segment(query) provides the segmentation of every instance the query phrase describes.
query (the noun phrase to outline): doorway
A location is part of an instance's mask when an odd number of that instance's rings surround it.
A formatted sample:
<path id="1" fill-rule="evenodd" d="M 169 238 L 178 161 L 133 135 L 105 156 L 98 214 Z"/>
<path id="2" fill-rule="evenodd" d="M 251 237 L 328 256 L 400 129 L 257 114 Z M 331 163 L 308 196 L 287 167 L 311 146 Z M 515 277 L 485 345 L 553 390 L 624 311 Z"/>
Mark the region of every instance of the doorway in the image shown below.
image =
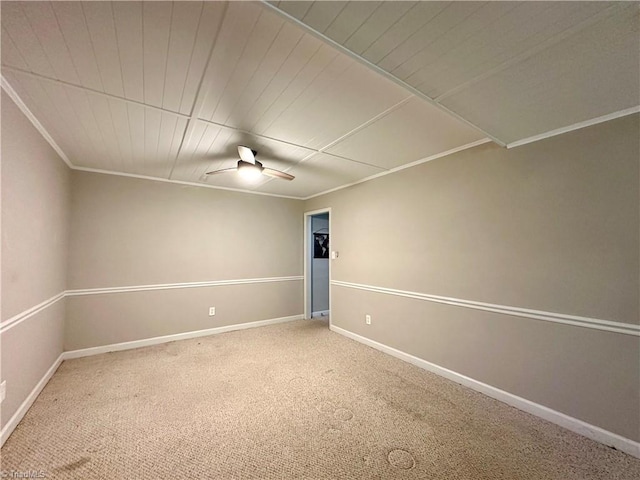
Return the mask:
<path id="1" fill-rule="evenodd" d="M 304 267 L 305 313 L 305 319 L 320 318 L 330 319 L 330 309 L 331 247 L 330 208 L 305 213 L 304 219 L 305 231 L 305 263 Z"/>

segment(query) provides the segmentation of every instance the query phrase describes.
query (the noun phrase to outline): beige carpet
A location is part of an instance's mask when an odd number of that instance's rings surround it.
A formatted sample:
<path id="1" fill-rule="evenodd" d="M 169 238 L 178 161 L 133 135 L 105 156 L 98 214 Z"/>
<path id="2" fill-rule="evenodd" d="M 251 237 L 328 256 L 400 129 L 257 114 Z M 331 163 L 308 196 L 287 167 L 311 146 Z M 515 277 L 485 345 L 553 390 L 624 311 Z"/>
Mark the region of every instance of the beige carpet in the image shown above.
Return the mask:
<path id="1" fill-rule="evenodd" d="M 640 479 L 640 460 L 594 442 L 329 331 L 324 320 L 294 322 L 64 362 L 2 449 L 2 471 L 42 471 L 48 478 L 121 479 L 347 478 L 559 480 L 584 479 Z"/>

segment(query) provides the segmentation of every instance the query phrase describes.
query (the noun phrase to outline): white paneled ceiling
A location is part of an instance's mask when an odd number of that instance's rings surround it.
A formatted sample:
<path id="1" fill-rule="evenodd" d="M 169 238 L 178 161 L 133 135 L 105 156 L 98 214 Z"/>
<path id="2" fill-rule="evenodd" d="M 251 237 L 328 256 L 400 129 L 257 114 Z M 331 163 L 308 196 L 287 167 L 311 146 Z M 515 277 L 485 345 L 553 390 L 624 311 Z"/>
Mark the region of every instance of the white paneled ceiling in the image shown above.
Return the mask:
<path id="1" fill-rule="evenodd" d="M 479 140 L 478 131 L 466 125 L 460 125 L 459 121 L 445 112 L 417 97 L 412 97 L 405 103 L 400 105 L 376 121 L 372 122 L 335 145 L 327 149 L 328 153 L 345 157 L 386 169 L 396 168 L 420 159 L 433 156 Z"/>
<path id="2" fill-rule="evenodd" d="M 636 2 L 366 2 L 358 5 L 347 2 L 295 2 L 283 1 L 270 4 L 404 86 L 426 100 L 434 102 L 479 128 L 500 144 L 510 144 L 600 117 L 638 109 L 640 102 L 640 4 Z"/>
<path id="3" fill-rule="evenodd" d="M 505 145 L 602 116 L 637 108 L 639 101 L 638 3 L 594 2 L 163 2 L 4 2 L 0 3 L 2 18 L 2 72 L 4 89 L 28 109 L 74 167 L 304 198 L 492 138 Z M 292 182 L 264 177 L 248 185 L 234 174 L 203 176 L 206 171 L 235 166 L 238 143 L 252 147 L 265 165 L 297 176 Z"/>

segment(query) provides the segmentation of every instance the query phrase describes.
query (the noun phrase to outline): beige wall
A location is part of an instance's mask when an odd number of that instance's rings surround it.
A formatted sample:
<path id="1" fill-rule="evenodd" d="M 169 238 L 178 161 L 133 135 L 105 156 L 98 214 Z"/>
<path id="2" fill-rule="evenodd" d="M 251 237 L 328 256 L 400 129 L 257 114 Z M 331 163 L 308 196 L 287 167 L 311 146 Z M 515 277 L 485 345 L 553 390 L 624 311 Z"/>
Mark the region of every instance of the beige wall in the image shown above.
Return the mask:
<path id="1" fill-rule="evenodd" d="M 487 144 L 307 201 L 305 211 L 332 207 L 332 248 L 340 253 L 331 270 L 335 280 L 629 323 L 639 323 L 639 257 L 639 116 L 634 115 L 509 150 Z M 632 439 L 640 441 L 640 344 L 638 337 L 497 314 L 332 286 L 332 321 L 336 325 Z M 364 326 L 364 313 L 374 316 L 371 327 Z"/>
<path id="2" fill-rule="evenodd" d="M 68 168 L 3 90 L 2 95 L 1 182 L 2 206 L 2 300 L 1 317 L 3 322 L 64 291 L 66 287 L 70 193 Z M 0 378 L 7 381 L 7 398 L 2 404 L 1 423 L 3 427 L 62 352 L 64 299 L 54 305 L 1 332 L 1 355 Z"/>
<path id="3" fill-rule="evenodd" d="M 302 314 L 302 281 L 288 281 L 272 283 L 145 291 L 82 296 L 67 298 L 67 318 L 65 338 L 65 350 L 74 350 L 179 333 L 196 331 L 225 326 L 292 316 Z M 216 316 L 208 317 L 208 306 L 216 306 Z"/>
<path id="4" fill-rule="evenodd" d="M 72 177 L 71 253 L 69 267 L 69 289 L 79 289 L 296 276 L 302 275 L 303 203 L 295 200 L 186 186 L 124 177 L 74 171 Z M 302 314 L 302 280 L 284 282 L 96 295 L 67 298 L 68 312 L 65 346 L 67 350 L 108 344 L 233 324 Z M 216 306 L 216 317 L 208 317 L 208 306 Z"/>

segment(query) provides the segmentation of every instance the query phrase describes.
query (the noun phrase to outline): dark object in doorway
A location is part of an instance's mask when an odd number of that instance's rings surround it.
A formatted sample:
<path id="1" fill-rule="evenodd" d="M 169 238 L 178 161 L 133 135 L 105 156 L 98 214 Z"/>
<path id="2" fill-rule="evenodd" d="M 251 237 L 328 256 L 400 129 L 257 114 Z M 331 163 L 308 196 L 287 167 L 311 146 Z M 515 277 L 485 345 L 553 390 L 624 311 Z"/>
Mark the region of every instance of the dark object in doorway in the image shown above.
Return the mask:
<path id="1" fill-rule="evenodd" d="M 314 258 L 329 258 L 329 235 L 322 233 L 314 233 Z"/>

